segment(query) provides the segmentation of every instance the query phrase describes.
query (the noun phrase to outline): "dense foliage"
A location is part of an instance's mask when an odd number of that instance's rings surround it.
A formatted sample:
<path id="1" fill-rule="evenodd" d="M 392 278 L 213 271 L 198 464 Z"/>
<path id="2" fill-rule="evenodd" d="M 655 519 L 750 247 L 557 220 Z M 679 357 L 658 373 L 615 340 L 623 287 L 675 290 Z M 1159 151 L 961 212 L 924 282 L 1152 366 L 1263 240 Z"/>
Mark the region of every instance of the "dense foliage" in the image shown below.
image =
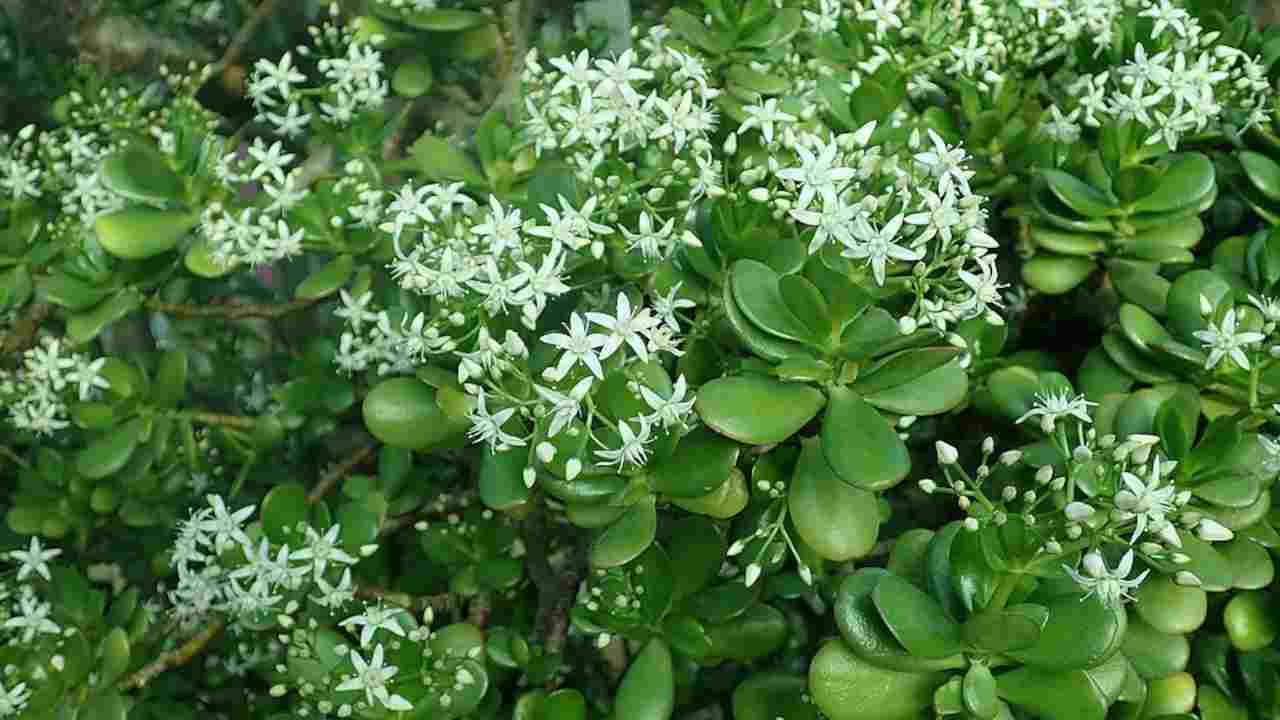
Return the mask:
<path id="1" fill-rule="evenodd" d="M 31 100 L 0 140 L 0 558 L 0 719 L 228 718 L 786 720 L 1280 718 L 1280 601 L 1274 588 L 1280 442 L 1280 30 L 1260 28 L 1231 0 L 682 0 L 672 3 L 403 0 L 334 3 L 100 2 L 75 43 L 40 48 L 3 7 L 0 56 Z"/>

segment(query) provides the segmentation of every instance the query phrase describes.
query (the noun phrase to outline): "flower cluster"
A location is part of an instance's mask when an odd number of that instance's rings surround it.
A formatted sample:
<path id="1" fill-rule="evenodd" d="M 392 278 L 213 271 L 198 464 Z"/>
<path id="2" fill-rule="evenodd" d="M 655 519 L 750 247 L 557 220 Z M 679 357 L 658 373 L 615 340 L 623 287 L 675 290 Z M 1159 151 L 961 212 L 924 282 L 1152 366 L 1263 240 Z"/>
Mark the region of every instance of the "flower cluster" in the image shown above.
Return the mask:
<path id="1" fill-rule="evenodd" d="M 53 619 L 53 608 L 40 589 L 53 579 L 50 561 L 62 554 L 61 549 L 44 547 L 37 538 L 32 538 L 28 547 L 3 553 L 4 559 L 17 565 L 15 582 L 0 582 L 0 645 L 28 647 L 29 661 L 16 665 L 7 665 L 0 679 L 0 718 L 14 717 L 22 713 L 32 695 L 51 672 L 61 671 L 66 661 L 59 649 L 64 639 L 77 631 L 73 628 L 64 628 Z M 36 650 L 49 648 L 48 653 Z"/>
<path id="2" fill-rule="evenodd" d="M 959 463 L 957 449 L 942 441 L 937 442 L 938 462 L 946 478 L 942 484 L 926 478 L 918 483 L 925 492 L 954 495 L 967 516 L 963 525 L 972 532 L 1017 521 L 1037 540 L 1034 564 L 1052 570 L 1055 562 L 1081 555 L 1080 570 L 1070 564 L 1063 568 L 1081 587 L 1109 602 L 1119 602 L 1143 581 L 1148 570 L 1130 579 L 1136 553 L 1153 570 L 1173 569 L 1175 583 L 1198 586 L 1200 580 L 1193 572 L 1175 569 L 1191 560 L 1182 550 L 1184 533 L 1192 533 L 1205 543 L 1230 540 L 1234 533 L 1197 506 L 1190 491 L 1176 486 L 1174 474 L 1178 464 L 1165 456 L 1156 435 L 1132 434 L 1120 441 L 1113 435 L 1097 436 L 1085 399 L 1059 390 L 1037 395 L 1036 404 L 1019 421 L 1036 418 L 1065 463 L 1063 468 L 1050 464 L 1030 467 L 1020 450 L 1010 450 L 996 456 L 994 439 L 987 437 L 982 446 L 982 462 L 972 476 Z M 1115 568 L 1108 567 L 1103 556 L 1120 556 Z"/>
<path id="3" fill-rule="evenodd" d="M 101 357 L 94 359 L 84 353 L 70 352 L 57 337 L 44 336 L 40 343 L 24 352 L 21 365 L 13 371 L 0 370 L 0 397 L 6 401 L 8 422 L 14 427 L 41 435 L 50 435 L 70 425 L 70 404 L 92 400 L 100 390 L 110 388 L 110 383 L 102 373 L 106 358 Z"/>

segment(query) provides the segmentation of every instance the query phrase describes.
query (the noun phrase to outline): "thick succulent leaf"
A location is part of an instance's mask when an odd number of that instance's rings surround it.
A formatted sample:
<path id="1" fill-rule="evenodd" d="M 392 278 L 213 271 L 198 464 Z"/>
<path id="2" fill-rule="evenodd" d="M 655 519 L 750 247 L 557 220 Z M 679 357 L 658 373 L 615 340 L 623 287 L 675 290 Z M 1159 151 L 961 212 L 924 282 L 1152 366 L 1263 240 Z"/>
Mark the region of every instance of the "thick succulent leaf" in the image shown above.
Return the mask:
<path id="1" fill-rule="evenodd" d="M 882 620 L 902 646 L 914 656 L 936 659 L 949 657 L 963 651 L 964 647 L 959 626 L 944 613 L 936 601 L 907 581 L 890 574 L 881 578 L 872 592 L 872 598 Z"/>
<path id="2" fill-rule="evenodd" d="M 592 566 L 602 568 L 615 567 L 634 560 L 650 547 L 656 536 L 657 518 L 655 499 L 652 495 L 648 495 L 633 505 L 615 522 L 603 531 L 592 543 L 590 557 Z"/>
<path id="3" fill-rule="evenodd" d="M 821 392 L 805 384 L 783 382 L 761 375 L 745 374 L 716 379 L 699 389 L 694 408 L 706 424 L 720 434 L 746 444 L 762 445 L 780 442 L 792 436 L 817 415 L 826 401 Z"/>
<path id="4" fill-rule="evenodd" d="M 816 438 L 805 441 L 789 487 L 788 504 L 791 518 L 801 538 L 825 560 L 841 562 L 864 556 L 874 547 L 880 522 L 878 500 L 872 492 L 842 482 L 829 465 Z"/>
<path id="5" fill-rule="evenodd" d="M 891 424 L 873 407 L 851 390 L 837 386 L 830 389 L 830 398 L 821 433 L 823 453 L 831 467 L 842 480 L 854 486 L 874 491 L 885 490 L 899 483 L 910 470 L 910 456 L 905 445 Z"/>

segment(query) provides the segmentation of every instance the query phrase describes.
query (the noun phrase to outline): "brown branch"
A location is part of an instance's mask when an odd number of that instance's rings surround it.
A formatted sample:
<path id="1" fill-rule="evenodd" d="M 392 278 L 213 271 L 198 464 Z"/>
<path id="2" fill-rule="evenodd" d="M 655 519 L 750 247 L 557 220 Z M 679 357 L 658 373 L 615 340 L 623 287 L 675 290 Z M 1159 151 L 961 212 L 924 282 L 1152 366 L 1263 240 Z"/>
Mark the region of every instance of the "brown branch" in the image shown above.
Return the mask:
<path id="1" fill-rule="evenodd" d="M 336 468 L 323 477 L 312 490 L 307 497 L 307 503 L 312 504 L 319 501 L 336 485 L 371 455 L 377 448 L 377 443 L 371 443 L 360 448 Z"/>
<path id="2" fill-rule="evenodd" d="M 259 27 L 275 9 L 278 0 L 262 0 L 253 14 L 237 33 L 219 60 L 213 67 L 213 74 L 217 74 L 230 65 L 238 61 Z"/>
<path id="3" fill-rule="evenodd" d="M 217 425 L 244 430 L 253 430 L 256 425 L 256 419 L 249 417 L 230 415 L 199 411 L 188 411 L 181 414 L 183 418 L 205 425 Z"/>
<path id="4" fill-rule="evenodd" d="M 53 305 L 45 303 L 35 303 L 30 305 L 26 315 L 15 322 L 13 328 L 0 343 L 0 355 L 25 351 L 34 345 L 37 333 L 43 322 L 52 314 Z"/>
<path id="5" fill-rule="evenodd" d="M 149 310 L 185 318 L 212 317 L 231 319 L 254 318 L 276 318 L 307 307 L 317 302 L 318 298 L 303 298 L 280 304 L 250 304 L 192 305 L 166 303 L 153 299 L 147 301 L 145 307 Z"/>
<path id="6" fill-rule="evenodd" d="M 368 600 L 380 600 L 386 602 L 418 612 L 430 607 L 434 612 L 445 612 L 454 608 L 454 597 L 449 593 L 424 596 L 413 596 L 406 593 L 394 591 L 375 586 L 360 586 L 356 592 L 356 597 Z"/>
<path id="7" fill-rule="evenodd" d="M 209 643 L 221 633 L 223 626 L 222 621 L 215 621 L 174 651 L 164 653 L 157 659 L 126 678 L 121 685 L 124 690 L 140 689 L 146 686 L 152 679 L 166 671 L 187 664 L 206 648 Z"/>

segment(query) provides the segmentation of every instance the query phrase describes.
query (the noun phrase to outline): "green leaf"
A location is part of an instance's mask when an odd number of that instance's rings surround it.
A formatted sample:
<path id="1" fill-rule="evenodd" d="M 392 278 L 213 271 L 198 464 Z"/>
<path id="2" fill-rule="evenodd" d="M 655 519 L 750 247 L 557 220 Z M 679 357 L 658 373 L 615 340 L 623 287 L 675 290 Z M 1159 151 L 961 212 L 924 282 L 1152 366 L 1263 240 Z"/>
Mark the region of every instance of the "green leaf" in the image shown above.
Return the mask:
<path id="1" fill-rule="evenodd" d="M 1136 672 L 1145 680 L 1151 680 L 1185 670 L 1192 650 L 1186 636 L 1179 634 L 1166 634 L 1155 629 L 1139 618 L 1130 617 L 1121 651 L 1134 667 Z"/>
<path id="2" fill-rule="evenodd" d="M 750 588 L 738 580 L 731 580 L 701 590 L 687 597 L 681 608 L 684 612 L 708 623 L 723 623 L 741 615 L 756 603 L 759 595 L 759 585 Z"/>
<path id="3" fill-rule="evenodd" d="M 881 618 L 872 597 L 875 587 L 890 573 L 880 568 L 862 568 L 844 578 L 837 589 L 833 606 L 833 614 L 841 636 L 855 654 L 877 666 L 902 671 L 917 671 L 941 669 L 951 665 L 934 660 L 913 657 L 897 640 Z"/>
<path id="4" fill-rule="evenodd" d="M 40 293 L 47 301 L 75 312 L 83 311 L 95 305 L 112 293 L 112 288 L 92 285 L 63 272 L 55 270 L 37 281 L 37 287 Z"/>
<path id="5" fill-rule="evenodd" d="M 440 181 L 462 181 L 474 186 L 486 186 L 487 182 L 473 161 L 463 152 L 446 139 L 424 134 L 409 148 L 409 154 L 415 168 L 429 179 Z"/>
<path id="6" fill-rule="evenodd" d="M 782 339 L 800 342 L 811 342 L 815 334 L 789 308 L 779 287 L 780 276 L 769 266 L 754 260 L 744 259 L 736 261 L 730 270 L 733 295 L 738 307 L 748 320 L 764 331 Z"/>
<path id="7" fill-rule="evenodd" d="M 275 486 L 264 498 L 261 505 L 260 516 L 263 532 L 270 541 L 279 544 L 287 544 L 293 547 L 300 547 L 305 541 L 305 536 L 298 526 L 307 524 L 309 510 L 306 489 L 299 483 L 288 483 Z"/>
<path id="8" fill-rule="evenodd" d="M 749 320 L 739 307 L 733 296 L 733 282 L 731 274 L 725 278 L 722 296 L 726 318 L 738 337 L 749 351 L 760 357 L 773 362 L 785 361 L 788 357 L 803 356 L 808 352 L 805 346 L 799 343 L 783 339 L 764 331 Z"/>
<path id="9" fill-rule="evenodd" d="M 642 554 L 652 543 L 656 535 L 657 521 L 655 499 L 651 494 L 633 505 L 614 523 L 602 532 L 592 543 L 590 557 L 592 565 L 599 568 L 615 567 L 629 562 Z"/>
<path id="10" fill-rule="evenodd" d="M 985 720 L 993 720 L 999 712 L 999 702 L 996 681 L 989 668 L 984 663 L 976 662 L 971 664 L 963 679 L 962 696 L 965 708 L 976 717 Z"/>
<path id="11" fill-rule="evenodd" d="M 873 493 L 841 481 L 830 467 L 816 438 L 805 440 L 789 487 L 788 504 L 791 518 L 800 537 L 824 559 L 837 562 L 842 562 L 864 556 L 874 547 L 880 523 L 878 501 Z"/>
<path id="12" fill-rule="evenodd" d="M 185 396 L 189 362 L 187 353 L 183 350 L 169 350 L 162 354 L 157 366 L 155 379 L 152 385 L 149 400 L 154 406 L 162 408 L 172 408 L 177 406 Z"/>
<path id="13" fill-rule="evenodd" d="M 415 98 L 426 94 L 432 87 L 434 76 L 432 65 L 426 57 L 415 57 L 400 64 L 396 69 L 392 77 L 392 89 L 399 95 L 404 97 Z"/>
<path id="14" fill-rule="evenodd" d="M 1049 228 L 1039 225 L 1032 225 L 1029 232 L 1030 237 L 1036 244 L 1045 249 L 1058 254 L 1088 257 L 1105 252 L 1108 246 L 1106 236 L 1079 232 L 1073 232 Z"/>
<path id="15" fill-rule="evenodd" d="M 960 636 L 960 627 L 944 613 L 936 601 L 907 581 L 890 574 L 881 578 L 872 592 L 872 598 L 885 624 L 904 648 L 914 656 L 929 658 L 944 658 L 963 652 L 964 646 Z"/>
<path id="16" fill-rule="evenodd" d="M 693 45 L 713 55 L 718 55 L 729 49 L 728 42 L 720 35 L 705 26 L 700 18 L 678 7 L 670 10 L 667 16 L 667 24 L 679 37 Z"/>
<path id="17" fill-rule="evenodd" d="M 803 15 L 799 9 L 787 7 L 777 11 L 769 22 L 764 23 L 750 32 L 744 37 L 738 39 L 738 45 L 749 47 L 773 47 L 778 46 L 786 42 L 799 31 L 803 24 Z"/>
<path id="18" fill-rule="evenodd" d="M 66 320 L 66 335 L 77 346 L 91 341 L 109 325 L 127 316 L 142 306 L 143 302 L 142 296 L 136 289 L 129 287 L 120 291 L 88 312 L 73 314 Z"/>
<path id="19" fill-rule="evenodd" d="M 946 678 L 941 673 L 901 672 L 876 666 L 856 655 L 840 640 L 830 640 L 822 645 L 810 664 L 809 673 L 809 693 L 814 704 L 831 720 L 917 720 L 932 701 L 933 690 Z"/>
<path id="20" fill-rule="evenodd" d="M 770 671 L 757 671 L 750 674 L 734 691 L 732 697 L 732 716 L 734 720 L 776 720 L 781 717 L 787 720 L 808 720 L 816 715 L 816 710 L 806 700 L 807 683 L 803 676 Z"/>
<path id="21" fill-rule="evenodd" d="M 580 691 L 572 688 L 563 688 L 551 693 L 544 698 L 540 704 L 536 716 L 536 720 L 587 720 L 587 707 L 585 698 Z"/>
<path id="22" fill-rule="evenodd" d="M 528 502 L 531 496 L 531 489 L 524 484 L 523 473 L 527 466 L 528 454 L 527 449 L 518 447 L 495 453 L 489 447 L 481 449 L 481 458 L 477 480 L 477 485 L 481 500 L 486 506 L 495 510 L 503 511 L 512 509 Z"/>
<path id="23" fill-rule="evenodd" d="M 348 282 L 354 271 L 354 257 L 348 254 L 341 254 L 311 274 L 298 285 L 294 294 L 295 298 L 311 300 L 319 299 L 332 294 Z"/>
<path id="24" fill-rule="evenodd" d="M 1123 608 L 1107 606 L 1096 595 L 1083 599 L 1078 595 L 1064 595 L 1042 602 L 1049 610 L 1049 617 L 1036 644 L 1026 648 L 1010 651 L 1006 654 L 1030 666 L 1049 671 L 1062 671 L 1099 665 L 1117 652 L 1123 640 L 1127 617 Z"/>
<path id="25" fill-rule="evenodd" d="M 115 627 L 104 637 L 99 648 L 100 661 L 98 682 L 104 686 L 109 686 L 122 676 L 129 666 L 130 660 L 130 645 L 128 635 L 123 628 Z"/>
<path id="26" fill-rule="evenodd" d="M 808 423 L 821 409 L 826 400 L 820 391 L 801 383 L 786 383 L 761 375 L 745 374 L 719 378 L 703 386 L 698 392 L 694 408 L 707 426 L 721 434 L 745 444 L 763 445 L 781 442 L 792 436 Z"/>
<path id="27" fill-rule="evenodd" d="M 778 95 L 786 92 L 789 88 L 789 83 L 785 78 L 757 71 L 746 65 L 740 64 L 735 64 L 730 66 L 726 72 L 726 79 L 733 85 L 749 93 L 756 93 L 764 95 Z"/>
<path id="28" fill-rule="evenodd" d="M 488 23 L 492 20 L 488 15 L 478 12 L 464 10 L 446 9 L 433 9 L 409 12 L 400 12 L 398 19 L 406 24 L 421 30 L 452 33 L 471 29 Z"/>
<path id="29" fill-rule="evenodd" d="M 833 330 L 830 312 L 826 301 L 818 287 L 803 276 L 791 274 L 780 277 L 778 281 L 778 289 L 786 305 L 795 317 L 799 319 L 808 332 L 808 336 L 816 340 L 819 345 L 825 345 L 830 338 Z"/>
<path id="30" fill-rule="evenodd" d="M 1217 549 L 1227 560 L 1232 568 L 1234 588 L 1242 590 L 1256 590 L 1265 588 L 1270 586 L 1275 576 L 1275 568 L 1270 554 L 1260 545 L 1238 534 L 1234 539 L 1225 543 L 1217 544 Z"/>
<path id="31" fill-rule="evenodd" d="M 183 181 L 172 169 L 164 156 L 149 145 L 134 143 L 122 151 L 110 155 L 103 162 L 100 178 L 105 188 L 131 201 L 150 203 L 175 203 L 181 201 L 185 193 Z"/>
<path id="32" fill-rule="evenodd" d="M 1274 201 L 1280 201 L 1280 165 L 1270 158 L 1260 153 L 1248 150 L 1240 151 L 1237 156 L 1246 175 L 1255 188 L 1268 199 Z"/>
<path id="33" fill-rule="evenodd" d="M 674 711 L 675 701 L 675 680 L 671 653 L 662 638 L 653 638 L 644 648 L 629 666 L 617 691 L 614 703 L 616 714 L 629 720 L 670 720 Z"/>
<path id="34" fill-rule="evenodd" d="M 821 432 L 823 452 L 830 466 L 843 481 L 860 488 L 875 491 L 885 490 L 899 483 L 910 470 L 910 456 L 905 445 L 891 424 L 873 407 L 851 390 L 839 386 L 831 388 L 828 408 Z"/>
<path id="35" fill-rule="evenodd" d="M 871 307 L 847 325 L 840 342 L 840 353 L 848 359 L 858 361 L 882 352 L 887 343 L 898 338 L 901 334 L 896 321 L 890 313 L 879 307 Z"/>
<path id="36" fill-rule="evenodd" d="M 1198 153 L 1173 154 L 1173 161 L 1166 170 L 1155 192 L 1135 202 L 1132 207 L 1134 212 L 1166 212 L 1190 205 L 1199 201 L 1214 189 L 1215 181 L 1215 173 L 1213 164 L 1206 155 Z"/>
<path id="37" fill-rule="evenodd" d="M 139 206 L 135 206 L 97 216 L 95 227 L 99 243 L 104 250 L 115 257 L 131 260 L 146 259 L 172 250 L 185 235 L 199 223 L 199 214 L 188 210 L 163 210 Z"/>
<path id="38" fill-rule="evenodd" d="M 75 717 L 79 720 L 126 720 L 129 715 L 129 705 L 119 693 L 114 691 L 108 691 L 104 693 L 94 696 L 82 706 L 81 710 Z"/>
<path id="39" fill-rule="evenodd" d="M 193 274 L 206 279 L 215 279 L 226 275 L 231 272 L 232 268 L 222 266 L 215 260 L 208 242 L 206 238 L 199 238 L 189 246 L 184 256 L 184 266 Z"/>
<path id="40" fill-rule="evenodd" d="M 688 516 L 674 520 L 667 536 L 666 546 L 679 549 L 670 559 L 674 583 L 673 596 L 678 601 L 705 587 L 718 576 L 728 545 L 724 536 L 714 523 L 704 517 Z"/>
<path id="41" fill-rule="evenodd" d="M 1037 642 L 1048 619 L 1048 609 L 1038 605 L 1018 605 L 1007 608 L 986 610 L 973 615 L 962 627 L 962 637 L 970 645 L 986 653 L 1000 653 L 1030 647 Z"/>
<path id="42" fill-rule="evenodd" d="M 705 626 L 711 643 L 711 656 L 747 662 L 770 654 L 780 649 L 787 639 L 788 627 L 786 618 L 781 611 L 767 604 L 757 604 L 751 606 L 743 613 L 723 623 Z"/>
<path id="43" fill-rule="evenodd" d="M 674 454 L 651 466 L 647 472 L 654 490 L 665 495 L 688 498 L 704 496 L 712 492 L 728 479 L 730 473 L 737 462 L 741 445 L 706 428 L 699 428 L 681 438 Z"/>
<path id="44" fill-rule="evenodd" d="M 1231 293 L 1230 285 L 1213 270 L 1197 269 L 1180 275 L 1171 285 L 1166 300 L 1168 323 L 1171 330 L 1184 343 L 1189 343 L 1196 347 L 1201 345 L 1193 333 L 1204 330 L 1208 323 L 1200 311 L 1200 296 L 1204 295 L 1211 305 L 1216 306 Z"/>
<path id="45" fill-rule="evenodd" d="M 735 516 L 743 510 L 748 503 L 750 495 L 744 474 L 735 468 L 730 474 L 729 480 L 712 493 L 699 498 L 672 498 L 672 503 L 690 512 L 706 515 L 718 519 L 727 519 Z"/>
<path id="46" fill-rule="evenodd" d="M 925 416 L 942 414 L 959 406 L 968 396 L 968 373 L 959 363 L 958 359 L 932 370 L 910 382 L 866 395 L 865 399 L 868 404 L 885 411 L 900 415 Z"/>
<path id="47" fill-rule="evenodd" d="M 1031 667 L 1023 667 L 1001 674 L 997 681 L 1000 696 L 1011 703 L 1027 709 L 1042 720 L 1104 720 L 1109 703 L 1099 688 L 1084 671 L 1050 672 Z"/>
<path id="48" fill-rule="evenodd" d="M 1097 218 L 1106 216 L 1114 209 L 1115 203 L 1103 193 L 1072 175 L 1063 171 L 1052 169 L 1046 169 L 1041 172 L 1050 189 L 1058 199 L 1069 208 L 1086 217 Z"/>
<path id="49" fill-rule="evenodd" d="M 469 426 L 465 418 L 459 420 L 445 414 L 437 402 L 439 391 L 414 378 L 400 377 L 382 381 L 368 393 L 363 403 L 363 416 L 366 427 L 378 440 L 389 445 L 416 450 L 422 450 L 442 443 L 465 432 Z"/>
<path id="50" fill-rule="evenodd" d="M 1253 652 L 1268 647 L 1280 633 L 1280 623 L 1276 618 L 1270 592 L 1255 590 L 1237 593 L 1228 603 L 1223 613 L 1223 623 L 1233 647 L 1242 652 Z"/>
<path id="51" fill-rule="evenodd" d="M 1066 293 L 1084 281 L 1098 266 L 1092 259 L 1068 256 L 1040 255 L 1023 264 L 1022 277 L 1034 289 L 1047 294 L 1054 295 Z"/>
<path id="52" fill-rule="evenodd" d="M 146 421 L 140 418 L 134 418 L 100 435 L 76 455 L 75 466 L 76 470 L 81 476 L 93 480 L 104 478 L 116 473 L 124 467 L 147 431 L 148 425 Z"/>
<path id="53" fill-rule="evenodd" d="M 1203 541 L 1187 530 L 1178 530 L 1181 541 L 1181 552 L 1191 557 L 1190 562 L 1178 567 L 1195 575 L 1200 579 L 1202 590 L 1209 592 L 1221 592 L 1231 588 L 1234 582 L 1234 577 L 1230 564 L 1213 546 Z"/>

